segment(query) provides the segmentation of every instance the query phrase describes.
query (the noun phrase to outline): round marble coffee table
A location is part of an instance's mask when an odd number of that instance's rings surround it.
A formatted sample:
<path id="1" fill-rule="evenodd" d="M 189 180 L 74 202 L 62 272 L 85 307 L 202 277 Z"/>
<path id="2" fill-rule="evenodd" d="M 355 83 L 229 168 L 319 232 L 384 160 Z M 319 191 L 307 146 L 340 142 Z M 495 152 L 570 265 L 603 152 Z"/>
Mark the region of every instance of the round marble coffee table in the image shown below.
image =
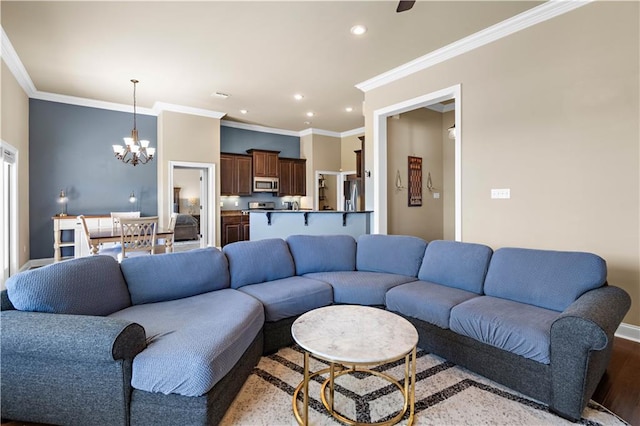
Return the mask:
<path id="1" fill-rule="evenodd" d="M 308 425 L 309 381 L 316 376 L 329 373 L 329 377 L 323 382 L 321 389 L 321 399 L 325 407 L 333 417 L 349 425 L 357 425 L 364 424 L 348 418 L 334 409 L 334 382 L 337 377 L 355 372 L 363 372 L 383 378 L 397 387 L 404 398 L 404 405 L 397 415 L 387 421 L 370 424 L 379 425 L 389 425 L 397 423 L 409 409 L 408 425 L 413 424 L 415 405 L 415 380 L 416 346 L 419 338 L 416 329 L 410 322 L 396 314 L 378 308 L 350 305 L 334 305 L 313 310 L 302 315 L 293 323 L 291 331 L 294 340 L 304 351 L 304 378 L 295 391 L 293 397 L 293 409 L 296 419 L 300 425 Z M 366 368 L 399 360 L 405 358 L 404 385 L 390 375 Z M 329 362 L 330 367 L 313 373 L 309 371 L 309 356 Z M 299 392 L 303 391 L 303 415 L 299 413 L 297 401 Z"/>

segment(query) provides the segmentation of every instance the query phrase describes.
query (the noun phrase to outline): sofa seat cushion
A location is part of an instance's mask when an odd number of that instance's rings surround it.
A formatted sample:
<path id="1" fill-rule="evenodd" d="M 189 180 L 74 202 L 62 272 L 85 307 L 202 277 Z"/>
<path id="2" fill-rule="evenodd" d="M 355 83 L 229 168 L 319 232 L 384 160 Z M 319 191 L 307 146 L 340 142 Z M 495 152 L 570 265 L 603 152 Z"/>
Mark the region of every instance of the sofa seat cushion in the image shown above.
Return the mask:
<path id="1" fill-rule="evenodd" d="M 222 251 L 228 258 L 231 283 L 231 288 L 237 289 L 243 286 L 271 281 L 294 276 L 295 272 L 295 265 L 288 246 L 284 239 L 274 238 L 254 241 L 240 241 L 225 245 Z"/>
<path id="2" fill-rule="evenodd" d="M 131 305 L 131 301 L 127 287 L 118 263 L 113 257 L 99 255 L 70 260 L 15 274 L 7 280 L 6 285 L 9 299 L 17 310 L 49 313 L 104 316 L 125 308 Z"/>
<path id="3" fill-rule="evenodd" d="M 444 285 L 479 294 L 483 294 L 483 285 L 493 250 L 485 245 L 453 241 L 438 240 L 429 242 L 424 257 L 418 276 L 420 280 Z"/>
<path id="4" fill-rule="evenodd" d="M 200 396 L 206 393 L 229 372 L 262 329 L 264 322 L 264 311 L 262 305 L 252 297 L 233 289 L 224 289 L 181 299 L 133 306 L 115 313 L 110 317 L 127 319 L 143 326 L 147 336 L 147 347 L 133 359 L 132 386 L 137 389 L 149 392 L 190 396 Z"/>
<path id="5" fill-rule="evenodd" d="M 333 297 L 335 303 L 346 304 L 355 304 L 372 306 L 385 304 L 385 296 L 388 290 L 398 285 L 417 280 L 412 276 L 394 274 L 378 272 L 354 271 L 337 271 L 335 272 L 324 272 L 305 274 L 305 277 L 311 278 L 329 283 L 333 288 Z"/>
<path id="6" fill-rule="evenodd" d="M 333 296 L 331 286 L 324 282 L 302 277 L 296 276 L 242 287 L 238 290 L 254 297 L 264 305 L 265 319 L 269 322 L 274 322 L 283 319 L 297 316 L 310 310 L 332 304 Z"/>
<path id="7" fill-rule="evenodd" d="M 550 360 L 549 348 L 551 324 L 561 315 L 555 311 L 521 303 L 489 296 L 479 296 L 455 306 L 451 311 L 450 324 L 450 329 L 458 333 L 541 363 L 549 364 Z"/>
<path id="8" fill-rule="evenodd" d="M 388 310 L 402 313 L 404 315 L 418 319 L 436 325 L 441 328 L 445 329 L 449 329 L 450 315 L 451 309 L 455 306 L 463 302 L 479 296 L 475 293 L 455 288 L 424 281 L 416 281 L 400 285 L 389 290 L 386 295 L 386 306 Z"/>
<path id="9" fill-rule="evenodd" d="M 122 272 L 126 280 L 133 304 L 149 303 L 172 300 L 196 295 L 229 287 L 230 283 L 227 258 L 220 250 L 212 247 L 187 251 L 149 256 L 142 256 L 124 259 L 121 264 Z"/>
<path id="10" fill-rule="evenodd" d="M 398 235 L 365 234 L 358 237 L 357 243 L 356 264 L 357 271 L 379 272 L 417 277 L 423 258 L 427 244 L 423 239 L 414 236 Z"/>
<path id="11" fill-rule="evenodd" d="M 603 286 L 607 278 L 607 269 L 605 261 L 593 253 L 510 248 L 502 248 L 495 251 L 491 259 L 484 287 L 484 294 L 525 303 L 560 312 L 564 310 L 585 292 Z"/>
<path id="12" fill-rule="evenodd" d="M 287 242 L 295 263 L 296 273 L 298 275 L 314 272 L 343 271 L 351 271 L 355 270 L 356 262 L 356 241 L 351 235 L 292 235 L 287 238 Z"/>

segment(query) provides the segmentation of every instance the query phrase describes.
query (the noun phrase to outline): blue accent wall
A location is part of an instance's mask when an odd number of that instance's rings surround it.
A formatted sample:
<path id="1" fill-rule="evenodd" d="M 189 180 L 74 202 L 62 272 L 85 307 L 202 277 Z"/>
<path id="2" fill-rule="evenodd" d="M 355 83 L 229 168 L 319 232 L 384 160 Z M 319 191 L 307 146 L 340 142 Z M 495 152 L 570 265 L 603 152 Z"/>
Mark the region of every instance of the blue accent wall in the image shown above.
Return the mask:
<path id="1" fill-rule="evenodd" d="M 143 216 L 157 215 L 157 164 L 155 160 L 145 165 L 131 166 L 115 159 L 112 149 L 112 144 L 123 143 L 122 138 L 130 135 L 133 124 L 133 114 L 129 113 L 30 99 L 29 122 L 29 144 L 30 259 L 53 258 L 53 226 L 51 217 L 60 212 L 60 205 L 55 201 L 61 189 L 65 190 L 69 199 L 67 209 L 69 216 L 79 215 L 108 214 L 112 211 L 140 211 Z M 152 147 L 157 147 L 157 116 L 137 115 L 137 127 L 141 139 L 148 139 Z M 133 206 L 129 201 L 129 195 L 133 190 L 138 200 Z M 64 255 L 72 255 L 68 250 Z"/>
<path id="2" fill-rule="evenodd" d="M 240 154 L 245 154 L 248 149 L 260 149 L 265 150 L 280 151 L 279 157 L 296 158 L 300 158 L 300 138 L 296 136 L 291 136 L 261 132 L 224 126 L 220 126 L 220 136 L 221 152 Z"/>

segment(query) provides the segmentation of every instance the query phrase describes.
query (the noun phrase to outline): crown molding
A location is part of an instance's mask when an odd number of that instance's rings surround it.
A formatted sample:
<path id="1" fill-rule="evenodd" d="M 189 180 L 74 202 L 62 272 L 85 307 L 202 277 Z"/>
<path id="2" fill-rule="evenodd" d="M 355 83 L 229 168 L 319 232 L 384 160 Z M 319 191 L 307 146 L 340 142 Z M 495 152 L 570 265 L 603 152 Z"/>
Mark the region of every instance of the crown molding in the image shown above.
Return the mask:
<path id="1" fill-rule="evenodd" d="M 157 116 L 161 111 L 166 111 L 177 112 L 186 114 L 202 116 L 211 118 L 220 119 L 226 115 L 227 113 L 210 110 L 186 106 L 162 102 L 155 102 L 153 108 Z"/>
<path id="2" fill-rule="evenodd" d="M 354 86 L 362 91 L 367 92 L 438 64 L 510 35 L 588 4 L 595 0 L 549 0 L 543 4 L 468 36 L 416 59 L 399 66 Z"/>
<path id="3" fill-rule="evenodd" d="M 3 28 L 0 26 L 1 34 L 0 32 L 1 55 L 2 58 L 18 83 L 27 95 L 29 98 L 36 92 L 36 88 L 24 66 L 18 56 Z"/>
<path id="4" fill-rule="evenodd" d="M 90 99 L 71 96 L 39 91 L 35 91 L 29 98 L 47 101 L 101 109 L 123 112 L 129 113 L 133 113 L 133 106 L 122 104 Z M 138 114 L 156 116 L 158 115 L 155 110 L 147 108 L 136 107 L 136 113 Z"/>
<path id="5" fill-rule="evenodd" d="M 268 127 L 259 125 L 250 124 L 227 120 L 221 120 L 221 125 L 223 126 L 265 133 L 278 134 L 288 136 L 300 137 L 300 132 Z"/>
<path id="6" fill-rule="evenodd" d="M 365 127 L 361 127 L 359 128 L 354 129 L 347 131 L 345 131 L 340 133 L 340 137 L 360 136 L 365 134 Z"/>
<path id="7" fill-rule="evenodd" d="M 329 131 L 321 129 L 311 128 L 310 128 L 300 131 L 300 136 L 317 135 L 332 137 L 339 138 L 341 137 L 341 133 L 337 132 Z"/>

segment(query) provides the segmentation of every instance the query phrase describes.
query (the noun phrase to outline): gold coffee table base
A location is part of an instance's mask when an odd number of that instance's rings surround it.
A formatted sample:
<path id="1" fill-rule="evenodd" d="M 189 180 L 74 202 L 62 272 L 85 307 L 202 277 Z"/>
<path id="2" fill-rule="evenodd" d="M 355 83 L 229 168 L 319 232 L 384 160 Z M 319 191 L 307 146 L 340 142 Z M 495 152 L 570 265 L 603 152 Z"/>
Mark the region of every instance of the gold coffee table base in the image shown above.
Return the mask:
<path id="1" fill-rule="evenodd" d="M 404 386 L 396 379 L 387 374 L 361 367 L 357 363 L 351 368 L 345 368 L 339 363 L 327 360 L 331 366 L 313 373 L 309 373 L 309 351 L 304 351 L 304 378 L 294 391 L 292 402 L 294 414 L 299 425 L 308 425 L 309 421 L 308 412 L 308 389 L 310 381 L 315 377 L 329 373 L 329 377 L 321 384 L 321 399 L 324 406 L 334 418 L 350 426 L 386 426 L 395 424 L 402 419 L 405 414 L 409 409 L 409 417 L 407 425 L 413 425 L 415 410 L 415 390 L 416 348 L 414 347 L 410 353 L 394 360 L 387 360 L 374 365 L 380 365 L 405 358 Z M 392 418 L 386 421 L 369 423 L 355 421 L 346 417 L 334 409 L 334 387 L 336 378 L 349 373 L 359 372 L 377 376 L 396 386 L 403 396 L 404 401 L 402 410 Z M 299 413 L 297 402 L 298 396 L 301 391 L 303 392 L 303 416 Z M 327 387 L 329 387 L 329 394 L 327 398 Z M 323 359 L 315 354 L 316 358 Z M 373 365 L 369 363 L 363 365 Z"/>

